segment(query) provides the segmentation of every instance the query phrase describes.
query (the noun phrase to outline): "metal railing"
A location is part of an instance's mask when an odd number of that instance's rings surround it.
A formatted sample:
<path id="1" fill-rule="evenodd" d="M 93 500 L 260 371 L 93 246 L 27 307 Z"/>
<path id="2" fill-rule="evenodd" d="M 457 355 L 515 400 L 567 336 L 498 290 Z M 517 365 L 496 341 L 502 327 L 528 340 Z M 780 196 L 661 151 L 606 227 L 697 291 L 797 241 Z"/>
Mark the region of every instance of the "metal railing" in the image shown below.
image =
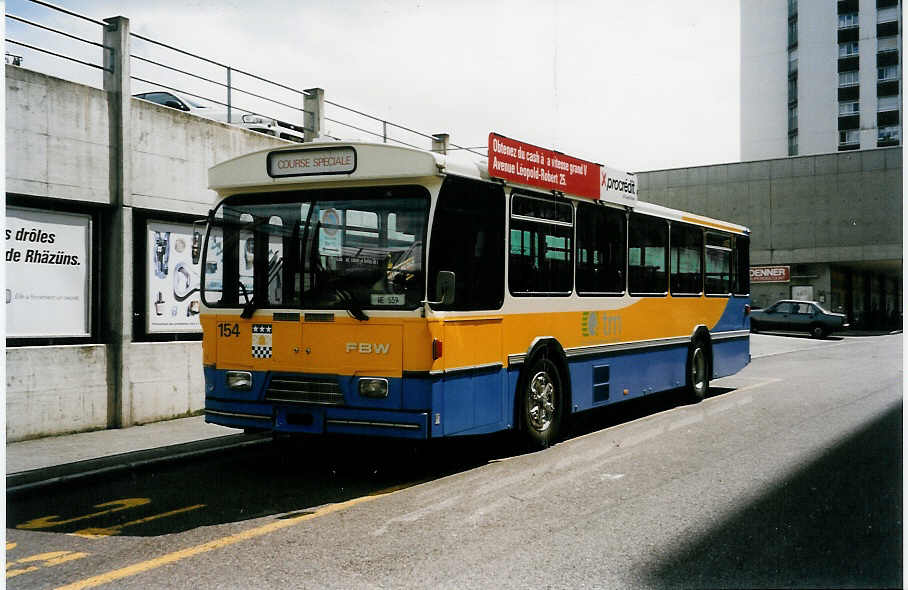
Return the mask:
<path id="1" fill-rule="evenodd" d="M 170 90 L 227 109 L 227 121 L 234 122 L 234 113 L 255 115 L 280 122 L 299 121 L 299 127 L 312 130 L 313 126 L 308 119 L 314 115 L 305 109 L 306 91 L 208 58 L 137 33 L 130 33 L 130 39 L 136 43 L 130 49 L 130 79 L 139 84 L 130 91 L 134 94 L 156 90 Z M 106 23 L 43 0 L 22 0 L 23 4 L 37 5 L 49 10 L 51 15 L 69 17 L 67 31 L 62 24 L 55 26 L 6 12 L 8 21 L 25 26 L 20 32 L 28 31 L 26 38 L 38 31 L 52 34 L 41 42 L 6 36 L 6 43 L 35 53 L 28 55 L 45 55 L 79 64 L 97 71 L 107 71 L 103 52 L 99 63 L 78 50 L 59 47 L 62 40 L 113 52 L 112 48 L 88 37 L 95 35 L 102 39 Z M 324 104 L 333 110 L 330 117 L 323 113 L 323 120 L 385 142 L 391 142 L 420 149 L 426 149 L 418 143 L 435 140 L 435 136 L 334 101 L 324 100 Z M 484 156 L 485 147 L 471 147 L 448 143 L 448 150 L 462 150 Z M 98 27 L 91 32 L 73 33 L 74 23 L 89 23 Z M 351 139 L 334 136 L 342 134 L 329 129 L 321 134 L 338 139 Z M 15 55 L 21 64 L 29 67 L 26 57 Z M 213 72 L 198 73 L 207 68 Z"/>

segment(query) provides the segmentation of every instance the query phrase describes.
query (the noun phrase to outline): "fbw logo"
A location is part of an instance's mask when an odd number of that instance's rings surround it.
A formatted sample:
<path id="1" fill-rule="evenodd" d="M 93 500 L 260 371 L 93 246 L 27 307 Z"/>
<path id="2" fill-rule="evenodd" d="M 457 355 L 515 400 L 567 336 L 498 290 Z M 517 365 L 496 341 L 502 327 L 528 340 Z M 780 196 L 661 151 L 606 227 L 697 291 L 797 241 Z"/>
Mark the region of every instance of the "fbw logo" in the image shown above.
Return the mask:
<path id="1" fill-rule="evenodd" d="M 591 336 L 618 336 L 621 332 L 621 317 L 617 315 L 610 315 L 606 312 L 583 312 L 581 320 L 581 334 L 586 337 Z"/>

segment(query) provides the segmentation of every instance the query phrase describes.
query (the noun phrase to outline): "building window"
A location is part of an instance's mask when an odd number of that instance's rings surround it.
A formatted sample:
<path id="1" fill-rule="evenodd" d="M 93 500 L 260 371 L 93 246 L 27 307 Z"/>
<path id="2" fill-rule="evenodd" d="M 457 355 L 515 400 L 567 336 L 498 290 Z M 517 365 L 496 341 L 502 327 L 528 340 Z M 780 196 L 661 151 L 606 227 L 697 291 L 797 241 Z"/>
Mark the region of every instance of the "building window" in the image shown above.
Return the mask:
<path id="1" fill-rule="evenodd" d="M 842 145 L 858 144 L 860 140 L 860 130 L 856 129 L 850 130 L 843 130 L 839 131 L 839 144 Z"/>
<path id="2" fill-rule="evenodd" d="M 887 141 L 900 141 L 900 127 L 896 125 L 897 126 L 892 126 L 880 127 L 878 130 L 878 141 L 882 142 Z"/>
<path id="3" fill-rule="evenodd" d="M 798 138 L 797 134 L 789 135 L 788 142 L 788 155 L 793 156 L 798 155 Z"/>
<path id="4" fill-rule="evenodd" d="M 793 105 L 794 106 L 789 106 L 788 113 L 788 127 L 789 131 L 797 130 L 798 126 L 798 109 L 797 104 Z"/>
<path id="5" fill-rule="evenodd" d="M 798 12 L 798 0 L 788 0 L 788 14 L 789 18 L 796 16 Z"/>
<path id="6" fill-rule="evenodd" d="M 796 103 L 798 99 L 798 92 L 797 77 L 789 78 L 788 85 L 788 103 L 791 104 Z"/>
<path id="7" fill-rule="evenodd" d="M 859 101 L 849 101 L 845 102 L 839 102 L 839 116 L 847 116 L 859 114 L 860 110 Z"/>
<path id="8" fill-rule="evenodd" d="M 788 71 L 789 75 L 796 73 L 798 70 L 798 53 L 797 49 L 789 51 Z"/>
<path id="9" fill-rule="evenodd" d="M 839 43 L 839 58 L 848 57 L 858 55 L 859 51 L 859 43 L 856 41 L 851 41 L 847 42 Z"/>
<path id="10" fill-rule="evenodd" d="M 845 87 L 857 85 L 859 82 L 859 70 L 850 70 L 852 71 L 839 72 L 839 87 Z"/>
<path id="11" fill-rule="evenodd" d="M 889 65 L 889 66 L 878 67 L 878 81 L 898 80 L 899 69 L 898 65 Z"/>
<path id="12" fill-rule="evenodd" d="M 838 25 L 840 29 L 847 28 L 857 27 L 859 24 L 858 15 L 857 11 L 852 13 L 838 14 L 839 23 Z"/>
<path id="13" fill-rule="evenodd" d="M 899 9 L 898 5 L 894 6 L 878 9 L 877 14 L 877 23 L 884 23 L 898 20 Z"/>
<path id="14" fill-rule="evenodd" d="M 890 111 L 899 109 L 899 98 L 898 94 L 893 96 L 886 96 L 878 97 L 878 103 L 877 108 L 878 112 Z"/>
<path id="15" fill-rule="evenodd" d="M 893 51 L 898 49 L 898 37 L 883 37 L 878 39 L 878 52 Z"/>
<path id="16" fill-rule="evenodd" d="M 788 27 L 788 46 L 791 47 L 797 46 L 798 42 L 798 38 L 797 19 L 789 22 Z"/>

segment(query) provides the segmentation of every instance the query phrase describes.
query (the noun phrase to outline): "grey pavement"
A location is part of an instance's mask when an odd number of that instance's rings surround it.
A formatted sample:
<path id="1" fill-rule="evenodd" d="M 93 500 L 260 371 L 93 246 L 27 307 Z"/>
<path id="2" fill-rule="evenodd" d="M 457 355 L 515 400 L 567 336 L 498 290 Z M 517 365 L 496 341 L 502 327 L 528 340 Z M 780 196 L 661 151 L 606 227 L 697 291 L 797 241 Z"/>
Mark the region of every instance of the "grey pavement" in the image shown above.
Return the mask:
<path id="1" fill-rule="evenodd" d="M 264 435 L 246 435 L 236 429 L 205 423 L 202 415 L 119 429 L 111 429 L 57 436 L 10 443 L 6 445 L 6 459 L 7 493 L 13 493 L 46 485 L 84 478 L 159 462 L 197 456 L 234 447 L 260 443 L 271 438 Z"/>
<path id="2" fill-rule="evenodd" d="M 271 439 L 267 434 L 246 435 L 235 429 L 205 423 L 202 415 L 125 428 L 80 433 L 9 443 L 6 447 L 7 493 L 15 493 L 42 486 L 134 468 L 154 463 L 192 457 L 245 445 L 260 444 Z M 854 332 L 824 340 L 766 334 L 756 334 L 751 336 L 751 353 L 753 358 L 777 354 L 783 354 L 834 344 L 848 338 L 882 335 L 889 332 Z"/>

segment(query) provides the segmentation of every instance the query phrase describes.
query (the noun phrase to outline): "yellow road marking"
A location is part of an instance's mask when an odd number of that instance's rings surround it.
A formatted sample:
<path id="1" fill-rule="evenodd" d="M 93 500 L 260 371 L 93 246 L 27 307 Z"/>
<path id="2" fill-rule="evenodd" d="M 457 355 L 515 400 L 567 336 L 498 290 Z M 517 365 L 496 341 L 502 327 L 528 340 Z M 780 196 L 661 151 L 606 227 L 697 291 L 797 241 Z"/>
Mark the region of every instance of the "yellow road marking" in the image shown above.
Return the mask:
<path id="1" fill-rule="evenodd" d="M 326 506 L 314 512 L 287 519 L 274 521 L 262 526 L 210 541 L 206 543 L 167 554 L 159 557 L 78 581 L 58 588 L 57 590 L 74 590 L 94 587 L 148 571 L 204 553 L 229 546 L 240 542 L 261 536 L 361 504 L 412 486 L 415 482 L 378 491 L 369 495 Z"/>
<path id="2" fill-rule="evenodd" d="M 6 550 L 8 551 L 14 549 L 17 545 L 17 543 L 15 542 L 7 542 L 6 546 Z"/>
<path id="3" fill-rule="evenodd" d="M 86 557 L 89 553 L 66 551 L 55 551 L 46 553 L 38 554 L 17 560 L 7 564 L 6 578 L 11 578 L 23 574 L 36 571 L 42 567 L 48 567 L 65 563 Z M 43 562 L 42 566 L 30 566 L 20 569 L 9 569 L 18 564 L 26 564 L 35 562 Z"/>
<path id="4" fill-rule="evenodd" d="M 151 500 L 147 498 L 127 498 L 94 505 L 95 508 L 105 508 L 109 506 L 117 506 L 113 508 L 93 513 L 64 520 L 56 520 L 60 515 L 52 515 L 38 518 L 16 526 L 17 529 L 33 530 L 58 526 L 132 508 L 150 503 Z"/>
<path id="5" fill-rule="evenodd" d="M 124 528 L 141 524 L 164 518 L 205 507 L 205 504 L 198 504 L 146 517 L 110 527 L 102 528 L 98 528 L 92 527 L 80 530 L 70 534 L 70 535 L 88 538 L 99 538 L 116 535 Z"/>

